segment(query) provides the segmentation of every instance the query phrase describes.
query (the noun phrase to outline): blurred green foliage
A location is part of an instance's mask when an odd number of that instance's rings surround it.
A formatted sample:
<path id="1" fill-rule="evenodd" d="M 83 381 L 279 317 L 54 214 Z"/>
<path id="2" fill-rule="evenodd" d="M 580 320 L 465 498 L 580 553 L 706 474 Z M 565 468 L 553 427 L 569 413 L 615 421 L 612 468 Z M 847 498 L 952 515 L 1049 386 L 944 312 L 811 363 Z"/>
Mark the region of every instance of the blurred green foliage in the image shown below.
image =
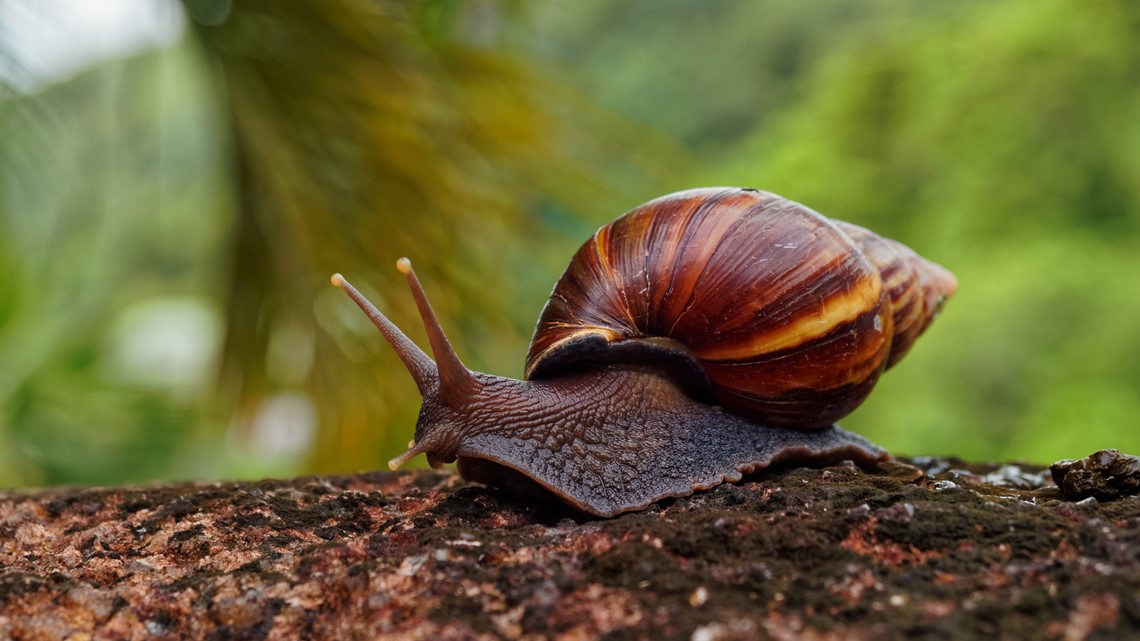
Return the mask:
<path id="1" fill-rule="evenodd" d="M 414 387 L 378 334 L 326 279 L 341 270 L 422 344 L 422 330 L 392 263 L 410 255 L 468 366 L 517 377 L 537 312 L 572 251 L 599 225 L 638 203 L 676 189 L 715 184 L 760 186 L 900 240 L 956 272 L 962 286 L 942 317 L 845 425 L 900 453 L 1050 461 L 1108 446 L 1140 452 L 1140 53 L 1140 6 L 1130 0 L 878 1 L 824 0 L 813 3 L 653 0 L 529 4 L 437 1 L 187 2 L 187 31 L 173 47 L 101 64 L 53 86 L 0 93 L 0 485 L 347 471 L 378 467 L 409 438 L 418 405 Z M 17 67 L 0 43 L 0 62 Z"/>
<path id="2" fill-rule="evenodd" d="M 953 268 L 961 281 L 959 293 L 930 333 L 848 424 L 897 450 L 1047 461 L 1107 446 L 1136 450 L 1140 411 L 1140 289 L 1140 255 L 1140 5 L 1126 1 L 1090 3 L 1050 0 L 982 4 L 969 11 L 938 12 L 934 21 L 899 15 L 851 36 L 803 80 L 801 98 L 729 148 L 704 174 L 704 180 L 757 183 L 896 238 Z"/>

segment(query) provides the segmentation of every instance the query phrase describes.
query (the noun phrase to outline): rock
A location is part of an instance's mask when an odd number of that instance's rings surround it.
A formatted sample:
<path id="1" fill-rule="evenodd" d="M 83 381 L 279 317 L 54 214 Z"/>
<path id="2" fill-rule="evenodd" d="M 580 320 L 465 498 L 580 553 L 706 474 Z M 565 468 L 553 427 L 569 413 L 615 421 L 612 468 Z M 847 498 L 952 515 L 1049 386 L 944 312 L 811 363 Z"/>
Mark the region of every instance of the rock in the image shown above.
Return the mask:
<path id="1" fill-rule="evenodd" d="M 955 459 L 894 460 L 869 471 L 845 464 L 822 469 L 771 470 L 733 484 L 608 520 L 587 520 L 552 503 L 526 504 L 441 472 L 421 471 L 239 483 L 164 485 L 111 489 L 66 489 L 0 494 L 0 639 L 487 639 L 598 638 L 693 639 L 806 638 L 819 639 L 1130 638 L 1140 634 L 1140 498 L 1077 505 L 1065 499 L 1042 467 L 969 464 Z"/>
<path id="2" fill-rule="evenodd" d="M 1075 501 L 1091 497 L 1101 501 L 1109 501 L 1140 493 L 1140 458 L 1124 454 L 1116 450 L 1101 450 L 1081 460 L 1064 460 L 1054 463 L 1050 469 L 1054 480 L 1064 498 Z"/>

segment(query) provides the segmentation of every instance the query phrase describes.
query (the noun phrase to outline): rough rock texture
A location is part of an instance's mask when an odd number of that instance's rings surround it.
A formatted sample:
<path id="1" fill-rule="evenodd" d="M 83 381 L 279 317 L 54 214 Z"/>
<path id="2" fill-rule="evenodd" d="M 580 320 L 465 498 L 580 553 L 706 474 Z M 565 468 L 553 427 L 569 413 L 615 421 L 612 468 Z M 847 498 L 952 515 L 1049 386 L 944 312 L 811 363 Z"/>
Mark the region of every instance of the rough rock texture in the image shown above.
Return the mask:
<path id="1" fill-rule="evenodd" d="M 445 473 L 410 472 L 243 483 L 178 485 L 111 489 L 68 489 L 0 495 L 0 639 L 415 639 L 524 638 L 837 639 L 1136 638 L 1140 633 L 1140 499 L 1065 501 L 1045 468 L 1021 466 L 971 466 L 955 460 L 915 459 L 862 470 L 851 465 L 766 472 L 748 480 L 602 522 L 570 515 L 554 504 L 524 505 Z"/>
<path id="2" fill-rule="evenodd" d="M 1064 498 L 1072 500 L 1079 500 L 1089 497 L 1094 497 L 1100 500 L 1113 500 L 1121 497 L 1134 495 L 1140 492 L 1140 458 L 1124 454 L 1116 450 L 1101 450 L 1081 460 L 1074 461 L 1068 460 L 1058 461 L 1051 466 L 1052 475 Z"/>

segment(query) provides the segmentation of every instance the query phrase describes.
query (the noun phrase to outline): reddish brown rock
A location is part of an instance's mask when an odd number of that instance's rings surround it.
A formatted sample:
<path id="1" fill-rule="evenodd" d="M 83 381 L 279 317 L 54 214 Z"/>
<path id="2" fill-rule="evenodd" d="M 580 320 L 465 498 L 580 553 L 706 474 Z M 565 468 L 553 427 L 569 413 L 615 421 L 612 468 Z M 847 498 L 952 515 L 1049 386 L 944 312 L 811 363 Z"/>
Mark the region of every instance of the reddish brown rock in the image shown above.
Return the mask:
<path id="1" fill-rule="evenodd" d="M 471 639 L 518 638 L 837 639 L 1122 638 L 1140 636 L 1140 500 L 1065 502 L 1045 469 L 1020 466 L 969 466 L 957 461 L 925 459 L 887 463 L 875 471 L 846 466 L 778 471 L 603 522 L 564 513 L 557 504 L 523 505 L 444 473 L 422 471 L 245 483 L 174 485 L 112 489 L 68 489 L 0 494 L 0 639 Z"/>

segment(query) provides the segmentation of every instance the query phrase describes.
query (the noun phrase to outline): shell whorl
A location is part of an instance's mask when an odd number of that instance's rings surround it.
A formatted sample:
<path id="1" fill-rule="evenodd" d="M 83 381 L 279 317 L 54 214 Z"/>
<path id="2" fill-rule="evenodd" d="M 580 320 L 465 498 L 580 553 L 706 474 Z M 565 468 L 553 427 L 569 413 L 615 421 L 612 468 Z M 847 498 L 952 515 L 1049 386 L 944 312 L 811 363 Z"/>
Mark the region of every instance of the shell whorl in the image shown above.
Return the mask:
<path id="1" fill-rule="evenodd" d="M 813 429 L 829 426 L 861 404 L 884 369 L 900 359 L 954 289 L 953 275 L 901 245 L 853 225 L 831 221 L 798 203 L 752 189 L 714 188 L 678 192 L 648 202 L 598 230 L 576 253 L 541 314 L 527 358 L 526 378 L 546 378 L 568 370 L 609 362 L 649 362 L 666 367 L 697 396 L 761 423 Z"/>
<path id="2" fill-rule="evenodd" d="M 896 241 L 883 237 L 856 225 L 837 220 L 833 222 L 854 241 L 880 273 L 891 305 L 894 329 L 894 335 L 886 367 L 890 368 L 904 356 L 941 310 L 942 304 L 956 291 L 957 283 L 952 273 L 940 266 L 919 256 L 908 247 Z"/>

